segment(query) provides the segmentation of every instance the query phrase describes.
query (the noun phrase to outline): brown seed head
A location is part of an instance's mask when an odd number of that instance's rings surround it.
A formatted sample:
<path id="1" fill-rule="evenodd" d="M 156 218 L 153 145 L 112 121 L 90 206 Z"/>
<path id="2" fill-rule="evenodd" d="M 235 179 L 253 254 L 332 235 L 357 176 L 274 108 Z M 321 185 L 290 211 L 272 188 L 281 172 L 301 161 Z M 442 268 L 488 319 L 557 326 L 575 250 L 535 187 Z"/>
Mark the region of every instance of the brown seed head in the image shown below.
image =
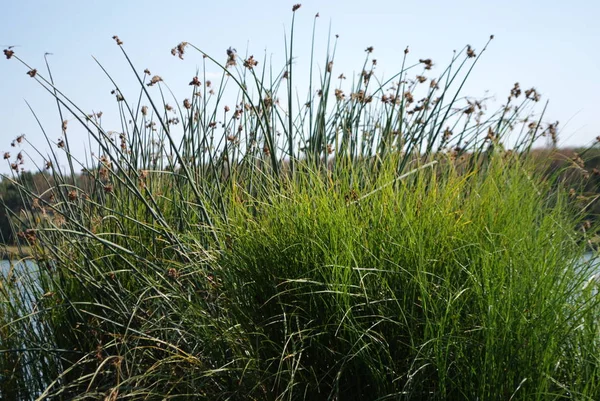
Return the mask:
<path id="1" fill-rule="evenodd" d="M 292 11 L 294 12 L 298 10 L 301 6 L 301 4 L 295 4 L 294 6 L 293 4 Z"/>
<path id="2" fill-rule="evenodd" d="M 144 71 L 144 74 L 148 75 L 152 75 L 151 74 L 150 70 L 146 68 Z"/>
<path id="3" fill-rule="evenodd" d="M 511 89 L 510 96 L 516 98 L 517 98 L 520 96 L 521 92 L 520 86 L 518 82 L 514 84 L 513 89 Z"/>
<path id="4" fill-rule="evenodd" d="M 185 47 L 189 44 L 186 42 L 182 42 L 177 45 L 177 46 L 172 49 L 171 48 L 171 53 L 174 57 L 176 54 L 179 58 L 183 60 L 183 56 L 185 51 Z"/>
<path id="5" fill-rule="evenodd" d="M 115 35 L 111 38 L 114 39 L 118 46 L 119 44 L 119 46 L 123 45 L 123 41 L 121 41 L 117 35 Z"/>
<path id="6" fill-rule="evenodd" d="M 3 157 L 5 160 L 10 158 L 10 154 L 9 152 L 5 152 Z"/>
<path id="7" fill-rule="evenodd" d="M 372 53 L 374 49 L 373 45 L 368 47 L 364 50 L 368 53 Z"/>
<path id="8" fill-rule="evenodd" d="M 475 52 L 470 45 L 467 45 L 467 51 L 466 51 L 468 58 L 472 58 L 476 57 L 476 56 Z"/>
<path id="9" fill-rule="evenodd" d="M 227 68 L 233 66 L 235 66 L 237 63 L 236 59 L 237 57 L 237 50 L 231 47 L 229 47 L 226 51 L 228 59 L 227 58 L 226 66 Z"/>
<path id="10" fill-rule="evenodd" d="M 186 98 L 185 100 L 184 98 L 183 104 L 184 108 L 188 109 L 188 110 L 192 108 L 190 100 Z"/>
<path id="11" fill-rule="evenodd" d="M 197 76 L 194 76 L 192 80 L 189 84 L 190 86 L 194 86 L 198 87 L 202 84 Z"/>
<path id="12" fill-rule="evenodd" d="M 33 78 L 34 77 L 36 76 L 37 72 L 37 70 L 35 69 L 31 69 L 31 70 L 27 72 L 27 76 L 28 75 Z"/>
<path id="13" fill-rule="evenodd" d="M 540 95 L 536 90 L 535 88 L 532 88 L 525 91 L 526 98 L 534 101 L 537 102 L 539 101 L 541 96 Z"/>
<path id="14" fill-rule="evenodd" d="M 10 59 L 14 54 L 14 51 L 7 49 L 6 48 L 3 52 L 6 57 L 6 59 Z"/>
<path id="15" fill-rule="evenodd" d="M 419 59 L 419 62 L 425 65 L 424 69 L 429 70 L 432 68 L 433 64 L 433 63 L 431 59 Z"/>
<path id="16" fill-rule="evenodd" d="M 258 61 L 255 60 L 252 54 L 248 59 L 244 60 L 244 67 L 248 68 L 249 69 L 254 69 L 252 68 L 258 65 Z"/>
<path id="17" fill-rule="evenodd" d="M 149 83 L 148 82 L 147 86 L 152 86 L 158 83 L 159 82 L 163 81 L 163 80 L 160 76 L 156 75 L 154 76 L 153 76 Z"/>

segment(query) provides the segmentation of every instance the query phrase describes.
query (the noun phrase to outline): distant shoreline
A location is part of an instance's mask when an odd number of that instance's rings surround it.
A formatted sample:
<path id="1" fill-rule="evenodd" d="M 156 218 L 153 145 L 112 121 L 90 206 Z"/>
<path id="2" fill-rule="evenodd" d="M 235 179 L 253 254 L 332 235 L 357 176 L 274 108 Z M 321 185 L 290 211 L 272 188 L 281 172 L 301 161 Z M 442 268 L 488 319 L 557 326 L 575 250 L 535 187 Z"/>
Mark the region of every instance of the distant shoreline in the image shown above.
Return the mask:
<path id="1" fill-rule="evenodd" d="M 0 260 L 11 259 L 16 257 L 31 256 L 31 248 L 26 246 L 21 246 L 21 247 L 9 245 L 0 245 Z"/>

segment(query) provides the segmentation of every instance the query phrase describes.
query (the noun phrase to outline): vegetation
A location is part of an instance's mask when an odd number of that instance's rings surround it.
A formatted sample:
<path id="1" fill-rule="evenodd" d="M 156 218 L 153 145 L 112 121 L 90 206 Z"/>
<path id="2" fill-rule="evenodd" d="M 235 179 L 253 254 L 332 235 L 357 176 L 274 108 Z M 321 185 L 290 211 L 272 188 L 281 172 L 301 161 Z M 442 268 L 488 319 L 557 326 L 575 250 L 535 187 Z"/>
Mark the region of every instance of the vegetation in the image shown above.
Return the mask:
<path id="1" fill-rule="evenodd" d="M 224 72 L 218 85 L 200 75 L 190 79 L 191 97 L 170 107 L 167 86 L 157 74 L 138 73 L 117 36 L 113 37 L 139 82 L 139 93 L 127 97 L 113 81 L 123 131 L 115 135 L 102 126 L 99 114 L 87 115 L 48 78 L 7 49 L 5 56 L 24 65 L 30 75 L 57 100 L 63 133 L 40 168 L 48 189 L 26 183 L 20 165 L 24 156 L 6 157 L 14 172 L 2 181 L 18 194 L 23 210 L 8 209 L 17 242 L 30 247 L 32 261 L 15 261 L 2 272 L 0 284 L 0 396 L 4 399 L 140 399 L 281 400 L 312 399 L 489 400 L 600 399 L 599 305 L 593 260 L 581 261 L 595 234 L 595 225 L 585 217 L 596 198 L 592 183 L 596 176 L 576 155 L 569 155 L 569 170 L 541 163 L 531 147 L 540 136 L 556 139 L 556 124 L 545 125 L 533 112 L 540 95 L 515 85 L 502 109 L 487 115 L 481 101 L 462 97 L 459 91 L 479 57 L 468 45 L 437 78 L 426 77 L 433 63 L 427 58 L 411 64 L 407 50 L 400 72 L 385 82 L 376 79 L 370 47 L 359 77 L 348 90 L 333 71 L 334 41 L 318 78 L 311 65 L 308 99 L 300 101 L 294 92 L 294 43 L 286 42 L 286 63 L 280 71 L 230 48 L 223 64 L 189 43 L 180 43 L 171 52 L 182 58 L 190 48 Z M 68 118 L 84 127 L 97 150 L 87 161 L 70 152 Z M 62 156 L 69 166 L 67 173 L 55 167 Z M 509 150 L 506 140 L 511 133 L 519 136 Z"/>

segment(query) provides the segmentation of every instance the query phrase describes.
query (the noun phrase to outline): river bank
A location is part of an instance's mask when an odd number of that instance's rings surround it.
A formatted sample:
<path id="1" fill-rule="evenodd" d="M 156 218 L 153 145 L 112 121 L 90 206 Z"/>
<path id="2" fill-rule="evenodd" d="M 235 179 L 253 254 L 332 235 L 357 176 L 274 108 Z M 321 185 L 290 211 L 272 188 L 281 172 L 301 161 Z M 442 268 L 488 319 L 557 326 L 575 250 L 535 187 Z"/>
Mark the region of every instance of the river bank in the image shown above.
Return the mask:
<path id="1" fill-rule="evenodd" d="M 18 247 L 20 246 L 4 245 L 0 245 L 0 259 L 13 259 L 15 258 L 31 256 L 31 248 L 24 246 Z"/>

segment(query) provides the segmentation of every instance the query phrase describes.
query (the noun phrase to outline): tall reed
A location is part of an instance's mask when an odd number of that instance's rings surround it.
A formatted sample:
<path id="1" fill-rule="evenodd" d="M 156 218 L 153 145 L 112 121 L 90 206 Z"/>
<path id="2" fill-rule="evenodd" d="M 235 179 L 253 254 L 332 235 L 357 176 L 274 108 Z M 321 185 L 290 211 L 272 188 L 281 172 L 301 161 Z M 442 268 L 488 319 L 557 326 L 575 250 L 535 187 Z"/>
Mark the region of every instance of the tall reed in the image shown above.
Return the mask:
<path id="1" fill-rule="evenodd" d="M 100 113 L 88 115 L 53 82 L 49 67 L 47 76 L 29 65 L 9 48 L 4 55 L 20 64 L 57 102 L 63 136 L 55 143 L 48 137 L 49 153 L 32 146 L 45 160 L 49 190 L 42 193 L 18 181 L 24 154 L 6 157 L 13 170 L 11 177 L 29 208 L 12 216 L 21 243 L 30 245 L 35 263 L 16 263 L 0 280 L 0 396 L 9 399 L 440 399 L 597 399 L 600 395 L 596 284 L 593 263 L 580 262 L 593 228 L 579 229 L 583 222 L 568 201 L 570 195 L 555 181 L 536 172 L 528 151 L 540 135 L 555 136 L 555 126 L 543 126 L 539 117 L 523 122 L 540 98 L 534 88 L 523 92 L 517 83 L 499 111 L 487 115 L 482 101 L 461 96 L 461 89 L 480 56 L 468 45 L 437 77 L 428 77 L 432 60 L 412 61 L 407 50 L 400 71 L 384 82 L 376 78 L 370 46 L 359 75 L 348 88 L 334 70 L 335 41 L 325 56 L 320 78 L 316 80 L 315 54 L 310 54 L 310 91 L 304 104 L 292 90 L 295 77 L 303 72 L 294 67 L 293 18 L 285 65 L 278 69 L 229 48 L 222 63 L 187 41 L 174 47 L 171 54 L 184 58 L 194 49 L 202 59 L 204 75 L 209 62 L 223 73 L 217 84 L 202 74 L 189 78 L 190 96 L 181 102 L 168 101 L 172 93 L 160 76 L 138 71 L 119 37 L 113 37 L 139 85 L 139 92 L 128 96 L 110 76 L 122 127 L 117 135 L 103 126 Z M 68 127 L 74 121 L 87 131 L 95 155 L 85 159 L 72 151 Z M 506 139 L 514 131 L 519 137 L 509 151 Z M 62 159 L 70 166 L 66 173 L 57 168 Z"/>

